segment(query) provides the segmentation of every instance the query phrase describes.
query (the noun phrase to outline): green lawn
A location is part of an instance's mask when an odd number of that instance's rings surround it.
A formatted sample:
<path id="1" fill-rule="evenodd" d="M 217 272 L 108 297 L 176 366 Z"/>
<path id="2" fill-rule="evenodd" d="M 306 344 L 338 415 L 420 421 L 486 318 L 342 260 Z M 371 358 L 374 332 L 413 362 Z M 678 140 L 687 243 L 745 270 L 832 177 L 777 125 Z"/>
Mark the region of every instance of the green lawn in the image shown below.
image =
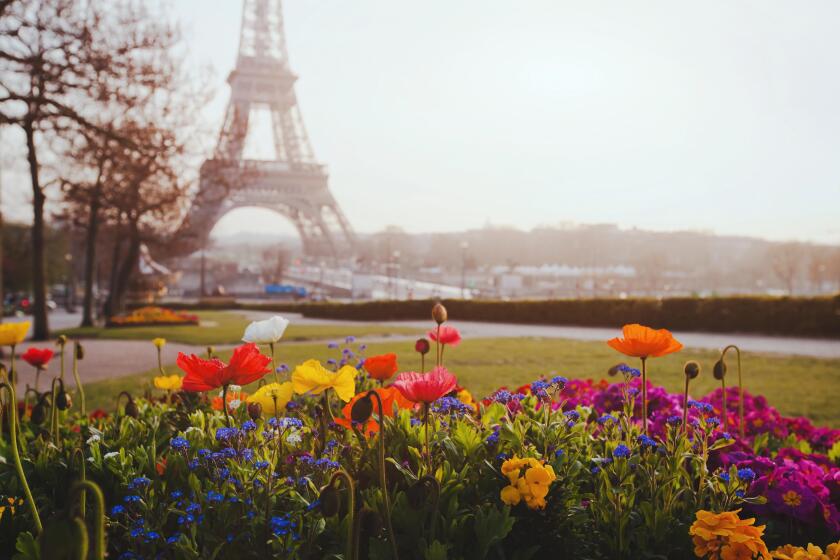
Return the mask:
<path id="1" fill-rule="evenodd" d="M 156 337 L 162 337 L 171 342 L 199 345 L 234 344 L 240 342 L 245 328 L 249 322 L 245 316 L 235 312 L 219 311 L 198 311 L 193 313 L 199 316 L 200 325 L 125 327 L 112 328 L 98 327 L 81 327 L 62 330 L 57 332 L 74 339 L 99 339 L 150 340 Z M 355 325 L 351 326 L 331 325 L 292 325 L 287 328 L 283 341 L 292 341 L 342 339 L 348 335 L 361 336 L 386 336 L 398 334 L 421 334 L 420 329 L 371 325 Z"/>
<path id="2" fill-rule="evenodd" d="M 446 352 L 446 364 L 458 377 L 459 381 L 478 397 L 486 395 L 501 385 L 512 387 L 531 381 L 541 374 L 561 374 L 568 377 L 603 378 L 609 367 L 622 360 L 621 356 L 601 342 L 589 342 L 533 338 L 529 339 L 479 339 L 467 340 Z M 745 353 L 743 359 L 745 387 L 752 392 L 764 394 L 772 405 L 786 415 L 806 415 L 818 425 L 840 426 L 840 361 L 800 357 L 778 357 Z M 714 388 L 716 383 L 711 374 L 711 368 L 718 355 L 712 351 L 684 351 L 677 354 L 649 361 L 649 375 L 652 382 L 663 385 L 671 391 L 680 391 L 684 382 L 682 368 L 685 360 L 696 359 L 703 365 L 703 373 L 692 385 L 692 394 L 699 396 Z M 113 409 L 114 396 L 123 389 L 138 393 L 149 383 L 154 371 L 130 376 L 111 379 L 86 386 L 89 407 L 103 406 L 108 410 Z M 337 351 L 327 349 L 324 344 L 281 345 L 277 362 L 293 365 L 312 357 L 324 360 L 337 356 Z M 389 352 L 397 352 L 401 371 L 420 367 L 411 340 L 368 344 L 367 355 Z M 729 359 L 729 383 L 737 383 L 736 363 L 733 355 Z M 174 373 L 178 369 L 171 365 L 168 370 Z"/>

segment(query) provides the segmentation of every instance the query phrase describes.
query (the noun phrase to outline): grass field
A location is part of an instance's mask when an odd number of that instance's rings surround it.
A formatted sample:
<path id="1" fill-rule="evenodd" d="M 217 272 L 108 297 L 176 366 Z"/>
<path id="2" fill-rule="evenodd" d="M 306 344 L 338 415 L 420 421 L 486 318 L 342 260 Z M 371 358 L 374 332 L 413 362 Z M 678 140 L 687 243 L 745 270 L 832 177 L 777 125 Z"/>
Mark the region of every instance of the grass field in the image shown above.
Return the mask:
<path id="1" fill-rule="evenodd" d="M 533 380 L 541 374 L 559 373 L 568 377 L 604 378 L 608 369 L 623 358 L 604 343 L 532 338 L 528 339 L 483 339 L 465 340 L 459 347 L 446 349 L 446 366 L 456 374 L 460 382 L 478 397 L 484 396 L 503 385 L 514 387 Z M 746 353 L 743 357 L 744 382 L 747 390 L 765 395 L 770 403 L 786 415 L 808 417 L 817 425 L 840 426 L 840 361 L 801 357 L 781 357 Z M 697 359 L 704 368 L 702 374 L 692 385 L 692 395 L 704 394 L 717 386 L 710 369 L 719 355 L 712 351 L 683 351 L 677 354 L 649 361 L 649 378 L 655 384 L 661 384 L 671 391 L 680 391 L 684 382 L 682 367 L 686 360 Z M 124 389 L 137 393 L 147 386 L 155 372 L 142 373 L 86 385 L 89 408 L 100 406 L 112 410 L 116 393 Z M 339 354 L 336 350 L 329 350 L 323 343 L 280 346 L 278 362 L 291 366 L 313 357 L 324 361 Z M 368 344 L 367 355 L 389 352 L 397 352 L 401 371 L 419 368 L 419 361 L 411 340 Z M 734 356 L 730 356 L 728 382 L 737 383 L 737 377 Z M 179 371 L 171 365 L 167 370 L 171 372 Z M 354 327 L 354 335 L 360 331 Z"/>
<path id="2" fill-rule="evenodd" d="M 240 342 L 245 328 L 250 321 L 243 315 L 234 312 L 220 311 L 198 311 L 193 313 L 199 316 L 200 325 L 125 327 L 114 328 L 94 327 L 81 327 L 62 330 L 57 332 L 74 339 L 97 339 L 150 340 L 156 337 L 162 337 L 172 342 L 199 345 L 236 344 Z M 361 336 L 385 336 L 401 334 L 421 334 L 420 330 L 413 328 L 370 325 L 359 326 L 323 325 L 292 325 L 287 328 L 283 341 L 297 341 L 335 339 L 342 339 L 348 335 Z"/>

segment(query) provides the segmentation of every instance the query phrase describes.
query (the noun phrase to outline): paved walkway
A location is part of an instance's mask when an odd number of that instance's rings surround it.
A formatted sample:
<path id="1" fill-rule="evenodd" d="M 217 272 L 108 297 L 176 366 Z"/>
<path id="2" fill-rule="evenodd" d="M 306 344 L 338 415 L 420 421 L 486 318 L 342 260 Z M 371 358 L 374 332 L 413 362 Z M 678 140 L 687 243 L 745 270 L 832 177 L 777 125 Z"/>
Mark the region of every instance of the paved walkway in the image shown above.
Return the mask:
<path id="1" fill-rule="evenodd" d="M 92 339 L 84 341 L 86 356 L 79 370 L 86 383 L 149 370 L 157 366 L 155 349 L 149 341 Z M 674 332 L 675 336 L 688 347 L 706 349 L 719 349 L 728 344 L 737 344 L 743 351 L 785 355 L 797 355 L 821 358 L 840 358 L 840 341 L 736 334 L 686 333 Z M 549 338 L 604 341 L 619 334 L 618 329 L 563 326 L 529 325 L 453 321 L 465 338 Z M 283 314 L 296 325 L 344 325 L 349 327 L 370 324 L 366 322 L 305 318 L 298 314 Z M 169 342 L 164 351 L 164 363 L 172 364 L 178 352 L 202 354 L 206 347 Z M 55 329 L 78 325 L 79 315 L 58 311 L 51 314 L 51 327 Z M 428 321 L 384 321 L 377 324 L 424 329 L 432 328 L 432 319 Z M 34 371 L 29 365 L 19 361 L 20 378 L 24 384 L 34 384 Z M 251 320 L 264 319 L 274 314 L 266 311 L 231 311 L 241 314 Z M 414 339 L 413 336 L 397 335 L 388 337 L 360 337 L 371 342 Z M 71 354 L 67 351 L 67 376 L 72 385 L 72 376 L 69 369 Z M 56 359 L 50 366 L 49 373 L 54 375 L 59 366 Z M 19 355 L 33 344 L 26 342 L 18 350 Z M 318 340 L 283 343 L 286 344 L 312 344 Z M 223 350 L 231 346 L 216 345 L 216 349 Z M 34 346 L 43 347 L 43 342 Z"/>

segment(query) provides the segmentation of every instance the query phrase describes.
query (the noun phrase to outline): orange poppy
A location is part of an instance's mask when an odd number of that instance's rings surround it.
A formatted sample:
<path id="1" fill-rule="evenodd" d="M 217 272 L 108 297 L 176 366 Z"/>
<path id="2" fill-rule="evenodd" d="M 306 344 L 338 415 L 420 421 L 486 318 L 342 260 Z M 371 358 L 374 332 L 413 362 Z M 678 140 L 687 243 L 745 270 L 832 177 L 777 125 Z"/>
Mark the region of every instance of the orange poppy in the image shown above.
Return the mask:
<path id="1" fill-rule="evenodd" d="M 364 369 L 369 373 L 372 378 L 382 382 L 392 377 L 398 371 L 397 356 L 393 353 L 386 354 L 368 357 L 364 362 Z"/>
<path id="2" fill-rule="evenodd" d="M 660 357 L 681 350 L 684 346 L 673 337 L 672 333 L 665 329 L 656 330 L 639 324 L 628 324 L 623 327 L 622 331 L 623 337 L 610 339 L 607 344 L 614 349 L 628 356 L 641 358 Z"/>
<path id="3" fill-rule="evenodd" d="M 413 407 L 414 403 L 405 398 L 396 388 L 391 386 L 383 388 L 373 389 L 380 397 L 382 401 L 384 415 L 390 417 L 395 416 L 395 404 L 398 409 L 409 409 Z M 361 392 L 354 396 L 342 409 L 342 418 L 335 418 L 335 423 L 347 429 L 352 429 L 351 415 L 353 406 L 357 401 L 365 396 L 368 392 Z M 378 433 L 379 429 L 379 422 L 372 416 L 366 423 L 362 432 L 365 436 Z M 378 405 L 374 399 L 374 413 L 378 415 Z"/>

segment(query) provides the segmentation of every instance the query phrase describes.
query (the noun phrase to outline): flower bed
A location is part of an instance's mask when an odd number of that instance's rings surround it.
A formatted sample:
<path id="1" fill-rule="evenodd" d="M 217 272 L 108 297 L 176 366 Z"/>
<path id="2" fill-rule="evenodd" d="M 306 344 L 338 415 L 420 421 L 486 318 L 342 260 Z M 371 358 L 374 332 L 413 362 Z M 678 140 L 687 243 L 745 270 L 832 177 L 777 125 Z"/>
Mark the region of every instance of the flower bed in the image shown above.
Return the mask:
<path id="1" fill-rule="evenodd" d="M 108 323 L 108 327 L 123 327 L 181 325 L 198 325 L 199 320 L 197 315 L 155 306 L 146 306 L 134 310 L 126 314 L 110 317 Z"/>
<path id="2" fill-rule="evenodd" d="M 22 448 L 16 449 L 6 431 L 1 447 L 0 486 L 15 508 L 0 514 L 0 557 L 9 557 L 16 546 L 23 558 L 69 548 L 87 535 L 93 557 L 130 558 L 544 558 L 567 552 L 573 558 L 840 558 L 840 468 L 840 430 L 815 427 L 805 418 L 785 418 L 762 397 L 729 386 L 724 359 L 711 369 L 724 387 L 702 397 L 671 394 L 655 384 L 656 377 L 676 373 L 657 371 L 655 357 L 681 348 L 668 332 L 633 326 L 609 344 L 631 358 L 612 369 L 610 381 L 541 377 L 520 388 L 501 388 L 479 401 L 459 385 L 443 359 L 456 353 L 460 337 L 439 308 L 430 337 L 441 344 L 418 341 L 415 347 L 429 367 L 398 374 L 400 355 L 365 356 L 365 347 L 349 337 L 343 345 L 331 345 L 327 361 L 309 360 L 293 368 L 276 367 L 274 352 L 286 325 L 282 320 L 254 326 L 226 364 L 214 356 L 178 356 L 184 377 L 159 376 L 156 397 L 142 400 L 123 393 L 116 415 L 69 408 L 62 388 L 36 399 L 20 418 Z M 684 370 L 687 390 L 701 369 L 691 361 Z M 244 392 L 241 386 L 258 380 L 261 386 Z M 84 511 L 79 504 L 83 491 L 89 492 Z M 166 341 L 154 341 L 160 357 Z"/>

